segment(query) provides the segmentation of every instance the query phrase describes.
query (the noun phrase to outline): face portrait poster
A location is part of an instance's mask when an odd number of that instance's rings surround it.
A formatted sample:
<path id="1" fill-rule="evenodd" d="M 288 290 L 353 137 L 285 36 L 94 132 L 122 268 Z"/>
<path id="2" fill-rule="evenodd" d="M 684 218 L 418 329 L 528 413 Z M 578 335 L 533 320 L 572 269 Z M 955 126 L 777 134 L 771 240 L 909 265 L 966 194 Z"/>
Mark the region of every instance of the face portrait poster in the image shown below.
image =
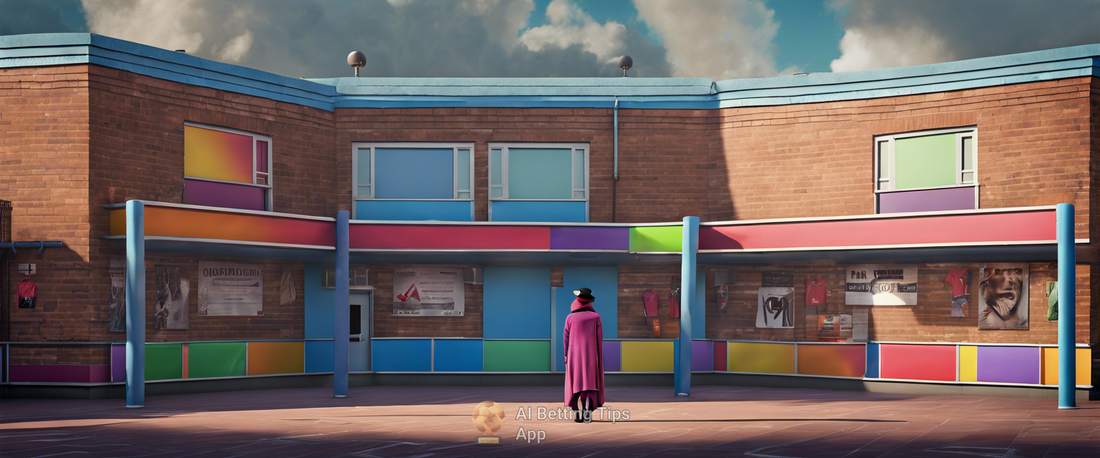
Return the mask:
<path id="1" fill-rule="evenodd" d="M 758 297 L 758 312 L 756 322 L 756 328 L 793 328 L 793 311 L 794 287 L 760 287 Z"/>
<path id="2" fill-rule="evenodd" d="M 394 297 L 393 316 L 464 316 L 464 269 L 454 267 L 408 266 L 394 268 Z"/>
<path id="3" fill-rule="evenodd" d="M 189 319 L 188 305 L 189 301 L 190 281 L 184 273 L 185 268 L 178 266 L 155 265 L 154 270 L 154 275 L 156 287 L 157 301 L 154 305 L 154 330 L 166 329 L 183 330 L 188 329 Z"/>
<path id="4" fill-rule="evenodd" d="M 918 267 L 909 265 L 856 265 L 846 266 L 845 305 L 902 306 L 908 306 L 917 305 L 917 279 Z"/>
<path id="5" fill-rule="evenodd" d="M 979 330 L 1029 329 L 1029 269 L 1027 263 L 1002 263 L 1000 264 L 987 264 L 981 268 L 980 275 L 978 307 L 979 313 Z"/>
<path id="6" fill-rule="evenodd" d="M 198 310 L 199 315 L 224 316 L 253 316 L 262 315 L 263 293 L 262 266 L 258 264 L 243 264 L 212 262 L 200 262 L 199 271 L 199 287 Z"/>
<path id="7" fill-rule="evenodd" d="M 123 257 L 112 257 L 110 261 L 109 273 L 110 281 L 109 315 L 108 332 L 125 332 L 125 295 L 126 273 L 126 259 Z"/>

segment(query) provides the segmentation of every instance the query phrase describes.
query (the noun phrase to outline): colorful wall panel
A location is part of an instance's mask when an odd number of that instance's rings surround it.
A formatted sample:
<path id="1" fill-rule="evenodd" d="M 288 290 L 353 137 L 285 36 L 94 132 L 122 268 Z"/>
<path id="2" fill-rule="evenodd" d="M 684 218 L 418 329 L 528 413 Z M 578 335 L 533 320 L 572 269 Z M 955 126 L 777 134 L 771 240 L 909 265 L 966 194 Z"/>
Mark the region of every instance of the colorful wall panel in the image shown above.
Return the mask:
<path id="1" fill-rule="evenodd" d="M 187 344 L 189 348 L 188 365 L 188 378 L 232 377 L 246 375 L 247 344 L 243 342 L 204 342 Z"/>
<path id="2" fill-rule="evenodd" d="M 184 144 L 185 148 L 184 163 L 184 176 L 244 183 L 253 183 L 253 136 L 244 135 L 191 126 L 184 126 Z"/>
<path id="3" fill-rule="evenodd" d="M 483 338 L 550 339 L 552 326 L 551 319 L 551 308 L 550 269 L 542 267 L 485 267 L 483 275 Z"/>
<path id="4" fill-rule="evenodd" d="M 333 338 L 334 332 L 334 315 L 335 289 L 322 287 L 324 271 L 331 266 L 327 266 L 320 264 L 310 263 L 304 265 L 304 335 L 305 339 L 324 338 Z"/>
<path id="5" fill-rule="evenodd" d="M 873 343 L 868 343 L 866 346 L 867 351 L 866 364 L 866 373 L 865 377 L 870 378 L 880 378 L 880 369 L 879 365 L 880 361 L 880 351 L 879 344 Z"/>
<path id="6" fill-rule="evenodd" d="M 550 231 L 550 250 L 604 250 L 625 251 L 629 250 L 630 236 L 630 231 L 628 227 L 567 227 L 551 226 Z"/>
<path id="7" fill-rule="evenodd" d="M 330 340 L 326 341 L 308 341 L 304 342 L 305 354 L 305 373 L 317 373 L 334 372 L 334 342 Z"/>
<path id="8" fill-rule="evenodd" d="M 976 377 L 978 382 L 985 382 L 1035 384 L 1041 383 L 1041 347 L 1011 347 L 977 346 Z"/>
<path id="9" fill-rule="evenodd" d="M 550 242 L 550 227 L 499 226 L 397 225 L 353 224 L 350 226 L 349 243 L 352 249 L 492 249 L 547 250 Z"/>
<path id="10" fill-rule="evenodd" d="M 438 372 L 479 372 L 483 370 L 484 364 L 483 341 L 470 339 L 438 339 L 433 342 L 435 346 L 434 353 L 434 370 Z"/>
<path id="11" fill-rule="evenodd" d="M 302 342 L 247 342 L 247 349 L 248 353 L 247 360 L 247 375 L 289 374 L 304 372 L 304 346 Z"/>
<path id="12" fill-rule="evenodd" d="M 185 184 L 183 200 L 184 204 L 198 205 L 260 211 L 266 210 L 266 189 L 260 187 L 190 179 L 184 179 Z"/>
<path id="13" fill-rule="evenodd" d="M 711 341 L 693 341 L 692 345 L 692 371 L 714 371 L 714 359 L 713 352 L 714 346 Z"/>
<path id="14" fill-rule="evenodd" d="M 605 340 L 603 343 L 604 368 L 605 372 L 617 372 L 621 371 L 622 365 L 621 354 L 622 356 L 621 341 L 609 341 Z"/>
<path id="15" fill-rule="evenodd" d="M 675 359 L 674 354 L 675 345 L 673 341 L 622 341 L 622 372 L 673 372 Z"/>
<path id="16" fill-rule="evenodd" d="M 427 339 L 405 340 L 383 339 L 372 341 L 372 360 L 373 370 L 377 372 L 426 372 L 431 371 L 432 359 L 432 351 L 431 340 Z"/>
<path id="17" fill-rule="evenodd" d="M 1046 385 L 1057 385 L 1059 380 L 1058 359 L 1058 347 L 1044 347 L 1042 350 L 1042 362 L 1043 366 L 1042 377 L 1042 383 Z M 1076 348 L 1076 374 L 1077 378 L 1075 384 L 1081 386 L 1092 386 L 1092 357 L 1090 348 Z"/>
<path id="18" fill-rule="evenodd" d="M 728 371 L 728 350 L 729 344 L 725 341 L 715 341 L 713 344 L 713 371 Z"/>
<path id="19" fill-rule="evenodd" d="M 97 383 L 108 382 L 111 376 L 110 371 L 110 366 L 106 365 L 10 365 L 8 376 L 10 382 L 36 382 L 59 383 Z"/>
<path id="20" fill-rule="evenodd" d="M 797 374 L 843 377 L 864 377 L 866 370 L 866 349 L 864 345 L 831 345 L 799 344 L 797 348 Z"/>
<path id="21" fill-rule="evenodd" d="M 682 226 L 642 226 L 642 227 L 630 227 L 630 252 L 682 252 Z"/>
<path id="22" fill-rule="evenodd" d="M 176 343 L 151 343 L 145 345 L 145 377 L 147 381 L 170 379 L 180 379 L 184 378 L 184 371 L 183 367 L 185 363 L 182 351 L 182 344 Z"/>
<path id="23" fill-rule="evenodd" d="M 541 372 L 550 370 L 550 341 L 490 341 L 486 340 L 484 344 L 484 372 Z"/>
<path id="24" fill-rule="evenodd" d="M 376 200 L 360 200 L 355 202 L 355 220 L 419 221 L 472 221 L 473 215 L 472 209 L 473 201 L 398 201 Z"/>
<path id="25" fill-rule="evenodd" d="M 730 342 L 728 350 L 728 371 L 733 372 L 757 373 L 766 374 L 795 374 L 795 348 L 794 344 L 739 342 Z"/>
<path id="26" fill-rule="evenodd" d="M 940 381 L 956 381 L 956 345 L 916 345 L 880 344 L 880 378 Z"/>
<path id="27" fill-rule="evenodd" d="M 111 368 L 111 382 L 124 382 L 126 378 L 126 354 L 125 345 L 111 345 L 111 358 L 110 362 Z"/>
<path id="28" fill-rule="evenodd" d="M 968 210 L 976 208 L 975 193 L 974 187 L 955 187 L 951 188 L 892 192 L 877 194 L 879 213 L 883 214 L 888 213 L 935 211 Z"/>
<path id="29" fill-rule="evenodd" d="M 335 243 L 334 223 L 330 221 L 249 214 L 230 211 L 202 210 L 152 205 L 145 205 L 145 236 L 209 239 L 333 247 Z M 111 235 L 126 235 L 125 208 L 110 210 L 110 221 Z"/>
<path id="30" fill-rule="evenodd" d="M 587 202 L 579 201 L 491 201 L 491 220 L 501 222 L 569 222 L 580 223 L 587 222 Z"/>
<path id="31" fill-rule="evenodd" d="M 960 382 L 974 382 L 978 381 L 977 376 L 977 346 L 958 346 L 959 358 L 959 365 L 958 369 Z"/>

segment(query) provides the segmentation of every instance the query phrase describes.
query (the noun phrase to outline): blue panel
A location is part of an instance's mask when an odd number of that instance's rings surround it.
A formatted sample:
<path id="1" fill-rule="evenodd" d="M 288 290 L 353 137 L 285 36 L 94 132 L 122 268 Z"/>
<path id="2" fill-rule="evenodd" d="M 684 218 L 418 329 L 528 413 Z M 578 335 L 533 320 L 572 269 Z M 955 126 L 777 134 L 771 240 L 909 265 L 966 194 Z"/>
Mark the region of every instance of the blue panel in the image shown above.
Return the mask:
<path id="1" fill-rule="evenodd" d="M 436 220 L 441 221 L 472 221 L 472 201 L 395 201 L 373 200 L 356 201 L 355 214 L 355 220 L 387 220 L 420 221 Z"/>
<path id="2" fill-rule="evenodd" d="M 304 372 L 308 373 L 325 372 L 333 372 L 334 362 L 334 346 L 332 341 L 307 341 L 304 343 L 305 355 L 305 368 Z"/>
<path id="3" fill-rule="evenodd" d="M 550 313 L 551 302 L 550 269 L 537 267 L 486 267 L 484 271 L 483 302 L 483 337 L 491 338 L 549 339 L 551 331 Z"/>
<path id="4" fill-rule="evenodd" d="M 434 370 L 438 372 L 445 371 L 479 372 L 483 370 L 483 341 L 479 340 L 435 339 L 435 363 Z"/>
<path id="5" fill-rule="evenodd" d="M 305 301 L 304 314 L 304 330 L 306 339 L 317 338 L 332 338 L 334 333 L 334 312 L 335 290 L 322 288 L 322 278 L 325 266 L 321 264 L 311 263 L 313 264 L 305 264 L 304 287 L 304 297 Z"/>
<path id="6" fill-rule="evenodd" d="M 376 340 L 372 342 L 372 358 L 373 370 L 377 372 L 427 372 L 431 370 L 431 341 L 426 339 L 406 340 Z"/>
<path id="7" fill-rule="evenodd" d="M 512 199 L 572 199 L 572 150 L 568 148 L 546 149 L 520 148 L 509 148 L 507 158 L 508 178 L 508 197 Z"/>
<path id="8" fill-rule="evenodd" d="M 564 358 L 558 356 L 563 355 L 564 350 L 563 339 L 565 321 L 570 313 L 570 307 L 575 297 L 572 293 L 582 287 L 586 287 L 592 290 L 596 300 L 593 304 L 593 308 L 601 317 L 604 339 L 617 339 L 617 325 L 618 271 L 617 267 L 568 267 L 563 268 L 563 287 L 559 289 L 555 302 L 555 321 L 551 344 L 554 357 L 555 371 L 565 371 Z"/>
<path id="9" fill-rule="evenodd" d="M 491 221 L 534 222 L 587 222 L 587 202 L 579 201 L 491 201 Z"/>
<path id="10" fill-rule="evenodd" d="M 381 199 L 454 199 L 454 183 L 453 148 L 375 148 L 374 161 L 374 197 Z"/>
<path id="11" fill-rule="evenodd" d="M 866 348 L 867 353 L 866 360 L 866 378 L 879 378 L 880 374 L 879 373 L 879 344 L 871 343 L 867 343 Z"/>
<path id="12" fill-rule="evenodd" d="M 361 372 L 370 371 L 368 353 L 368 341 L 351 341 L 349 344 L 349 370 L 352 372 Z"/>

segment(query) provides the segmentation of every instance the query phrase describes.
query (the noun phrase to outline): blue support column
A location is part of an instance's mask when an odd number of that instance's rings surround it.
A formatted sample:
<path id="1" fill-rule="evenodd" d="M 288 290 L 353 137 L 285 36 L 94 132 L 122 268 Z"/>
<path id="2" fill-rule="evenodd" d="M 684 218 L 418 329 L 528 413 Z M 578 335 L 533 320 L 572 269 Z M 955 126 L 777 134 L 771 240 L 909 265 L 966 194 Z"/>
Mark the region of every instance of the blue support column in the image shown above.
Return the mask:
<path id="1" fill-rule="evenodd" d="M 698 246 L 699 217 L 689 216 L 683 218 L 682 241 L 682 257 L 680 315 L 680 339 L 678 364 L 675 368 L 675 394 L 685 396 L 690 396 L 693 341 L 692 312 L 692 305 L 696 300 L 696 257 Z"/>
<path id="2" fill-rule="evenodd" d="M 1059 381 L 1058 391 L 1059 409 L 1076 409 L 1076 346 L 1075 342 L 1076 326 L 1076 266 L 1074 225 L 1075 215 L 1074 204 L 1058 204 L 1056 209 L 1058 257 L 1058 325 Z"/>
<path id="3" fill-rule="evenodd" d="M 336 254 L 335 277 L 334 332 L 334 397 L 344 397 L 348 396 L 349 362 L 349 337 L 350 331 L 349 314 L 349 212 L 341 209 L 338 213 L 336 220 Z"/>
<path id="4" fill-rule="evenodd" d="M 144 206 L 142 201 L 129 200 L 126 204 L 126 282 L 125 289 L 126 339 L 126 400 L 128 408 L 144 408 L 145 388 L 145 301 L 146 297 L 145 282 Z"/>

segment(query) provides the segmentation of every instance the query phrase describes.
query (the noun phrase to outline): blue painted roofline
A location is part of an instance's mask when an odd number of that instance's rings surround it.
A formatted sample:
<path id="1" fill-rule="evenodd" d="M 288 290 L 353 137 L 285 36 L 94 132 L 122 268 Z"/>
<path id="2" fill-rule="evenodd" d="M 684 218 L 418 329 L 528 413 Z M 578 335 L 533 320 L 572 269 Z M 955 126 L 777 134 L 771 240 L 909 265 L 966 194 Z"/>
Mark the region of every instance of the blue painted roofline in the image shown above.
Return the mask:
<path id="1" fill-rule="evenodd" d="M 612 107 L 616 96 L 623 108 L 710 109 L 727 107 L 784 105 L 891 97 L 1088 76 L 1100 76 L 1100 44 L 1064 48 L 927 65 L 851 72 L 718 81 L 700 78 L 356 78 L 296 79 L 95 34 L 78 33 L 0 36 L 0 68 L 82 64 L 93 64 L 182 83 L 245 94 L 332 111 L 336 108 L 365 107 Z"/>

